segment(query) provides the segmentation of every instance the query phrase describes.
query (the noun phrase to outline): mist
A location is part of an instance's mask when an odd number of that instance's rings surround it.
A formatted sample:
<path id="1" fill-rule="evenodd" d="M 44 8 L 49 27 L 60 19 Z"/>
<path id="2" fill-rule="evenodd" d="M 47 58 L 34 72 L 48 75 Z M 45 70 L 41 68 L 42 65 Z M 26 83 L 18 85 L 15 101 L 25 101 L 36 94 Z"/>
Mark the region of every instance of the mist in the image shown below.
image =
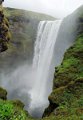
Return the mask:
<path id="1" fill-rule="evenodd" d="M 29 63 L 25 63 L 25 65 L 18 66 L 15 70 L 15 68 L 12 69 L 12 72 L 6 72 L 3 70 L 1 74 L 0 72 L 0 85 L 7 90 L 8 94 L 8 96 L 7 94 L 8 99 L 19 99 L 24 103 L 25 103 L 26 108 L 28 108 L 31 100 L 30 97 L 29 91 L 32 89 L 32 84 L 34 84 L 35 80 L 34 82 L 34 77 L 31 75 L 35 75 L 34 74 L 30 65 L 27 64 Z"/>

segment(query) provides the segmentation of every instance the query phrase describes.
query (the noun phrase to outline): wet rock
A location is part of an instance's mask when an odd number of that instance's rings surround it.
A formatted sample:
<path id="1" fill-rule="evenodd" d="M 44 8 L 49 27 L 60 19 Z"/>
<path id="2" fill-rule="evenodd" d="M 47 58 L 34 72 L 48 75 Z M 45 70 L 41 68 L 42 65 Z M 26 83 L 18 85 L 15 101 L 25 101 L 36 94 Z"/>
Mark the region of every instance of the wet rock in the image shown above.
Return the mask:
<path id="1" fill-rule="evenodd" d="M 13 100 L 12 102 L 14 105 L 23 109 L 24 108 L 24 104 L 19 100 Z"/>
<path id="2" fill-rule="evenodd" d="M 4 89 L 0 87 L 0 99 L 6 100 L 7 98 L 7 91 Z"/>

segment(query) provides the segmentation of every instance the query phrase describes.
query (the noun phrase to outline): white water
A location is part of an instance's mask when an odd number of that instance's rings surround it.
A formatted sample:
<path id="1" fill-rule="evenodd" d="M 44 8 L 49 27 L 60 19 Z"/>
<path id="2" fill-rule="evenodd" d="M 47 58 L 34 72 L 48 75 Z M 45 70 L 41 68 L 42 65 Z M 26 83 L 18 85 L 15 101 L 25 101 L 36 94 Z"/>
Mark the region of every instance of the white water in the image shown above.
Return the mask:
<path id="1" fill-rule="evenodd" d="M 42 21 L 39 23 L 37 37 L 35 44 L 34 51 L 33 66 L 32 66 L 34 70 L 35 74 L 34 78 L 35 84 L 33 86 L 32 90 L 30 91 L 31 99 L 32 99 L 29 110 L 30 114 L 37 117 L 43 116 L 42 115 L 45 108 L 48 104 L 48 98 L 47 100 L 49 93 L 50 95 L 49 91 L 48 94 L 46 88 L 50 87 L 48 83 L 52 80 L 53 78 L 53 74 L 51 74 L 51 72 L 53 73 L 54 71 L 54 65 L 53 68 L 51 66 L 53 65 L 51 65 L 53 57 L 54 49 L 56 42 L 56 40 L 58 33 L 61 23 L 61 20 L 57 20 L 55 21 Z M 40 115 L 39 113 L 40 111 Z M 48 81 L 49 79 L 49 82 Z"/>

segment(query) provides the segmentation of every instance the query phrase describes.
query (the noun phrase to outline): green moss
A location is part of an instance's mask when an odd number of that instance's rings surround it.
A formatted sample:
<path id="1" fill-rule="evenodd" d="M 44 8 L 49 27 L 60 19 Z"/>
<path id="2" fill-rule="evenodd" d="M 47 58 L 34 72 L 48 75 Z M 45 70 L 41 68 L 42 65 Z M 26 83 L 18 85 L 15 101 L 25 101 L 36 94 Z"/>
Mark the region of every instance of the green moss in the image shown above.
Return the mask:
<path id="1" fill-rule="evenodd" d="M 49 97 L 50 105 L 48 108 L 48 110 L 50 109 L 52 104 L 56 104 L 59 106 L 57 106 L 49 113 L 47 113 L 46 118 L 42 118 L 45 120 L 82 120 L 83 118 L 83 34 L 79 34 L 73 46 L 68 49 L 64 56 L 64 58 L 60 66 L 57 67 L 55 71 L 54 80 L 54 84 L 53 91 Z"/>
<path id="2" fill-rule="evenodd" d="M 23 109 L 24 108 L 24 104 L 19 100 L 14 100 L 12 101 L 13 105 L 14 105 L 18 107 Z"/>
<path id="3" fill-rule="evenodd" d="M 44 118 L 43 120 L 83 120 L 83 116 L 79 116 L 74 114 L 74 115 L 65 116 L 64 114 L 62 115 L 57 115 L 59 116 L 52 115 L 49 117 Z"/>
<path id="4" fill-rule="evenodd" d="M 26 110 L 25 112 L 22 107 L 19 107 L 20 102 L 21 103 L 20 101 L 17 105 L 16 102 L 12 101 L 14 102 L 10 101 L 6 100 L 7 101 L 0 100 L 0 120 L 32 120 L 32 118 L 27 115 L 29 114 L 26 114 Z"/>
<path id="5" fill-rule="evenodd" d="M 11 118 L 13 113 L 13 105 L 9 102 L 4 101 L 0 100 L 0 119 L 2 120 L 6 120 Z"/>
<path id="6" fill-rule="evenodd" d="M 56 90 L 52 92 L 52 95 L 51 93 L 49 100 L 50 98 L 52 103 L 56 103 L 60 106 L 58 107 L 51 112 L 53 113 L 50 113 L 50 116 L 43 119 L 46 120 L 51 120 L 49 119 L 54 120 L 60 120 L 58 119 L 63 120 L 82 120 L 83 118 L 83 82 L 79 80 L 74 83 L 75 82 L 73 82 L 64 88 L 64 87 L 56 89 L 54 89 Z"/>
<path id="7" fill-rule="evenodd" d="M 0 87 L 0 120 L 33 120 L 33 118 L 31 118 L 28 114 L 28 112 L 24 110 L 24 104 L 19 100 L 8 100 L 6 99 L 7 95 L 7 91 L 4 89 Z"/>
<path id="8" fill-rule="evenodd" d="M 68 84 L 72 81 L 76 81 L 78 79 L 83 77 L 83 34 L 82 34 L 79 36 L 78 37 L 75 43 L 72 47 L 68 49 L 64 56 L 64 58 L 62 64 L 58 67 L 56 69 L 54 81 L 54 87 L 66 86 Z"/>

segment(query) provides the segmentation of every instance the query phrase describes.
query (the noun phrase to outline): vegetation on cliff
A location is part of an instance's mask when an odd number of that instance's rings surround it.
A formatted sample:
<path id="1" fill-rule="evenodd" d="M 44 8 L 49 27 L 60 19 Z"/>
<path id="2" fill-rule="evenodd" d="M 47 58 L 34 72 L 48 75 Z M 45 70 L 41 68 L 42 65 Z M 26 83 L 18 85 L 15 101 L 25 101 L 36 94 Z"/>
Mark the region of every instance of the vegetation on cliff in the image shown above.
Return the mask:
<path id="1" fill-rule="evenodd" d="M 64 56 L 64 58 L 60 66 L 56 67 L 55 69 L 54 82 L 53 87 L 53 91 L 49 97 L 50 104 L 48 108 L 45 111 L 43 120 L 83 120 L 83 19 L 82 15 L 79 19 L 78 26 L 78 33 L 77 37 L 73 46 L 68 49 Z M 25 35 L 26 31 L 21 25 L 23 24 L 24 25 L 27 21 L 30 28 L 31 24 L 29 20 L 20 17 L 20 18 L 14 15 L 13 19 L 10 14 L 13 11 L 13 9 L 11 9 L 11 12 L 6 14 L 9 18 L 11 22 L 11 28 L 13 36 L 13 40 L 11 41 L 9 46 L 10 48 L 2 57 L 0 62 L 2 63 L 4 56 L 6 57 L 11 55 L 13 52 L 14 57 L 13 58 L 18 55 L 21 50 L 23 50 L 24 49 L 20 49 L 23 47 L 23 44 L 25 49 L 26 48 L 25 44 L 27 43 Z M 7 100 L 7 93 L 5 89 L 0 88 L 0 120 L 33 120 L 23 108 L 25 108 L 24 107 L 23 103 L 18 100 L 11 101 Z M 31 32 L 29 35 L 28 44 L 27 44 L 28 46 L 32 39 L 33 37 L 30 36 Z M 19 34 L 19 35 L 14 33 L 16 33 L 16 28 Z M 32 47 L 32 43 L 31 42 L 30 44 Z M 32 50 L 30 46 L 30 51 Z M 29 29 L 32 30 L 32 29 L 33 28 Z M 6 59 L 9 60 L 9 58 Z M 13 25 L 14 22 L 14 27 Z M 20 25 L 20 30 L 19 28 Z M 16 34 L 16 39 L 15 37 Z M 27 29 L 28 31 L 28 28 Z M 22 47 L 19 47 L 20 46 Z M 23 57 L 23 54 L 22 55 Z"/>
<path id="2" fill-rule="evenodd" d="M 8 21 L 4 15 L 3 10 L 2 4 L 3 0 L 1 0 L 0 3 L 0 52 L 6 51 L 8 49 L 8 45 L 7 45 L 11 37 L 9 29 L 9 25 Z"/>
<path id="3" fill-rule="evenodd" d="M 7 91 L 4 89 L 0 87 L 0 120 L 26 120 L 27 118 L 27 112 L 23 110 L 24 104 L 17 100 L 15 101 L 8 101 L 7 98 Z M 6 51 L 8 49 L 7 45 L 8 47 L 8 42 L 10 39 L 10 35 L 11 37 L 9 30 L 9 23 L 7 19 L 6 18 L 3 13 L 3 9 L 2 4 L 3 0 L 0 0 L 0 52 Z"/>
<path id="4" fill-rule="evenodd" d="M 77 30 L 78 30 L 78 34 L 75 42 L 73 46 L 68 49 L 64 56 L 64 58 L 60 66 L 56 67 L 55 70 L 53 91 L 49 97 L 50 104 L 48 108 L 45 111 L 44 116 L 46 116 L 46 117 L 42 119 L 47 120 L 82 120 L 83 118 L 83 28 L 83 18 L 81 17 L 80 16 L 78 23 L 79 21 L 80 25 Z M 54 105 L 55 107 L 52 106 Z"/>
<path id="5" fill-rule="evenodd" d="M 28 118 L 28 114 L 27 111 L 23 110 L 24 106 L 24 105 L 21 101 L 17 100 L 11 100 L 13 101 L 7 100 L 7 91 L 5 89 L 1 88 L 0 89 L 0 120 L 28 120 L 29 116 Z"/>

